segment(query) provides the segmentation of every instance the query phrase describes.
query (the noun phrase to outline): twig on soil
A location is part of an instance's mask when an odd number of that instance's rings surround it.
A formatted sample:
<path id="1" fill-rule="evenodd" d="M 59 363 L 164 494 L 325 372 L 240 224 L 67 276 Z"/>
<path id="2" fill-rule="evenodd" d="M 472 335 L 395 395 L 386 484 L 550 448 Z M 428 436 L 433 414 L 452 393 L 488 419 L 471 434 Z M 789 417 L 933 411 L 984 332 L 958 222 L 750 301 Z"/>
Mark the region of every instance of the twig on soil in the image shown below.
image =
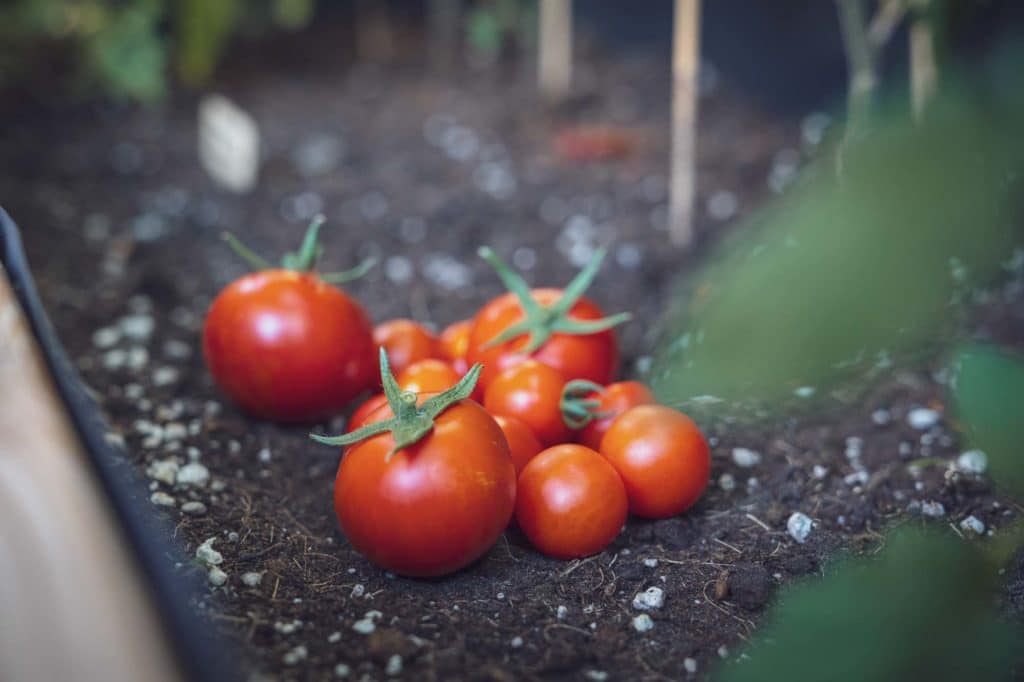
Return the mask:
<path id="1" fill-rule="evenodd" d="M 739 555 L 743 554 L 742 550 L 718 538 L 713 538 L 714 542 L 715 542 L 735 552 Z"/>
<path id="2" fill-rule="evenodd" d="M 544 627 L 542 633 L 546 642 L 551 642 L 549 635 L 549 630 L 556 628 L 572 630 L 588 637 L 593 636 L 590 631 L 569 624 L 561 623 L 550 623 Z"/>
<path id="3" fill-rule="evenodd" d="M 747 518 L 763 528 L 766 532 L 772 532 L 772 529 L 765 523 L 754 515 L 750 513 L 745 513 L 746 518 Z"/>
<path id="4" fill-rule="evenodd" d="M 573 572 L 582 566 L 592 561 L 598 557 L 595 555 L 581 560 L 577 560 L 567 569 L 560 574 L 559 578 L 565 578 Z"/>

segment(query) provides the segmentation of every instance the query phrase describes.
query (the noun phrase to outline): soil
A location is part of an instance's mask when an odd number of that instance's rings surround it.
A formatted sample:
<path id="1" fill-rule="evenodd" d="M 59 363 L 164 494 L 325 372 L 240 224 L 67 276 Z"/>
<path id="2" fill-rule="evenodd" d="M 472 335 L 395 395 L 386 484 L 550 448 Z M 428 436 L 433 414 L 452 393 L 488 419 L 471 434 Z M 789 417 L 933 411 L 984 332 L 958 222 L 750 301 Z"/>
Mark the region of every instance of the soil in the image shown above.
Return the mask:
<path id="1" fill-rule="evenodd" d="M 380 571 L 350 548 L 334 520 L 331 493 L 339 452 L 310 443 L 306 428 L 285 428 L 249 419 L 221 398 L 205 370 L 197 340 L 206 306 L 221 287 L 245 270 L 218 238 L 228 228 L 266 255 L 293 248 L 307 219 L 320 210 L 327 214 L 325 268 L 349 268 L 366 256 L 380 256 L 382 265 L 348 288 L 378 320 L 404 315 L 440 326 L 467 316 L 500 290 L 498 280 L 474 253 L 485 242 L 513 260 L 531 283 L 563 284 L 598 242 L 611 245 L 610 257 L 591 294 L 609 311 L 631 310 L 637 319 L 621 331 L 627 375 L 642 367 L 676 276 L 691 259 L 666 246 L 667 66 L 644 57 L 607 59 L 586 50 L 577 69 L 577 93 L 565 107 L 545 108 L 521 68 L 467 68 L 443 78 L 409 61 L 349 66 L 329 57 L 276 70 L 262 65 L 224 70 L 237 75 L 217 85 L 257 118 L 265 144 L 259 187 L 240 197 L 217 189 L 197 164 L 195 100 L 180 94 L 164 109 L 93 106 L 15 114 L 0 130 L 0 198 L 21 226 L 45 301 L 62 339 L 141 476 L 173 524 L 182 573 L 205 573 L 192 558 L 200 542 L 213 537 L 229 579 L 195 604 L 237 646 L 242 667 L 255 678 L 324 679 L 347 672 L 353 679 L 650 679 L 700 677 L 741 648 L 780 586 L 821 571 L 822 562 L 840 550 L 877 551 L 891 523 L 924 523 L 920 503 L 941 502 L 944 521 L 954 526 L 971 514 L 996 530 L 1020 512 L 996 497 L 986 478 L 948 474 L 942 465 L 911 475 L 905 462 L 924 456 L 949 461 L 961 452 L 957 434 L 943 416 L 943 385 L 928 371 L 900 373 L 840 411 L 752 428 L 705 423 L 713 447 L 712 485 L 697 507 L 681 517 L 653 522 L 631 520 L 613 546 L 591 559 L 563 563 L 541 556 L 513 529 L 479 562 L 445 580 L 409 580 Z M 784 185 L 787 169 L 814 145 L 802 139 L 800 122 L 770 118 L 723 83 L 708 78 L 701 106 L 697 227 L 707 243 Z M 615 161 L 576 163 L 557 157 L 553 140 L 560 129 L 581 123 L 623 125 L 643 138 L 639 149 Z M 212 475 L 207 483 L 174 486 L 153 478 L 153 461 L 200 462 Z M 633 628 L 633 596 L 654 585 L 667 595 L 646 633 Z M 1018 303 L 984 323 L 1020 343 L 1024 315 Z M 798 545 L 787 531 L 787 518 L 799 510 L 815 521 L 807 541 Z M 907 414 L 920 406 L 938 411 L 938 422 L 923 431 L 908 425 Z M 1024 573 L 1018 569 L 1006 597 L 1019 614 L 1024 607 Z M 749 469 L 734 462 L 733 448 L 749 448 L 763 457 Z M 340 418 L 313 427 L 336 433 L 344 423 Z M 372 611 L 370 635 L 352 629 Z M 322 56 L 337 37 L 315 36 Z"/>

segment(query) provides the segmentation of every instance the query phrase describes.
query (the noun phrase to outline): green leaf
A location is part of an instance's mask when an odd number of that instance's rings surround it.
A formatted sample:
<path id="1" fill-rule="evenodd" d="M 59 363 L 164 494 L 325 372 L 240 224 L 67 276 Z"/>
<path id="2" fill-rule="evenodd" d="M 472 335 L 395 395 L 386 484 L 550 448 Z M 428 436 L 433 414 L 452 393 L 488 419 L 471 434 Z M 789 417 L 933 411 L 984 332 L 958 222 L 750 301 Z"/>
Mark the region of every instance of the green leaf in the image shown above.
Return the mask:
<path id="1" fill-rule="evenodd" d="M 205 83 L 209 78 L 220 56 L 235 25 L 241 6 L 239 0 L 178 0 L 174 5 L 176 9 L 175 20 L 176 53 L 178 74 L 183 83 L 194 87 Z"/>

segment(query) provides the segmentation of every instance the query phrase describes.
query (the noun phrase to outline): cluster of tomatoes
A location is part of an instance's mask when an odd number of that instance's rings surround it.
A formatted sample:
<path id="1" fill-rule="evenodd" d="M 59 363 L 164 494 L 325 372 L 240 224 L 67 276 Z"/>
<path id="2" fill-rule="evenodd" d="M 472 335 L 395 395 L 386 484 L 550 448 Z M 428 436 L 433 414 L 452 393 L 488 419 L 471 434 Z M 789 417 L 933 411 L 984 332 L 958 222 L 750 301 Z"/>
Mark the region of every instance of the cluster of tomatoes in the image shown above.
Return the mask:
<path id="1" fill-rule="evenodd" d="M 286 255 L 283 268 L 272 269 L 239 244 L 234 244 L 259 270 L 230 284 L 212 303 L 204 329 L 204 351 L 211 373 L 224 391 L 244 409 L 262 418 L 305 423 L 342 410 L 353 398 L 372 389 L 379 391 L 353 411 L 346 435 L 313 439 L 344 448 L 336 479 L 334 501 L 341 528 L 354 547 L 380 566 L 403 575 L 436 576 L 456 571 L 483 555 L 513 522 L 539 551 L 565 560 L 597 553 L 617 537 L 629 513 L 650 519 L 679 515 L 697 501 L 709 481 L 709 447 L 696 425 L 684 414 L 657 404 L 652 393 L 640 382 L 614 380 L 620 356 L 613 328 L 629 316 L 607 316 L 583 295 L 600 267 L 601 253 L 564 289 L 532 289 L 489 249 L 480 249 L 509 291 L 483 306 L 473 318 L 449 325 L 439 337 L 411 320 L 391 320 L 373 328 L 364 309 L 334 285 L 351 274 L 317 274 L 319 221 L 313 224 L 300 252 Z"/>

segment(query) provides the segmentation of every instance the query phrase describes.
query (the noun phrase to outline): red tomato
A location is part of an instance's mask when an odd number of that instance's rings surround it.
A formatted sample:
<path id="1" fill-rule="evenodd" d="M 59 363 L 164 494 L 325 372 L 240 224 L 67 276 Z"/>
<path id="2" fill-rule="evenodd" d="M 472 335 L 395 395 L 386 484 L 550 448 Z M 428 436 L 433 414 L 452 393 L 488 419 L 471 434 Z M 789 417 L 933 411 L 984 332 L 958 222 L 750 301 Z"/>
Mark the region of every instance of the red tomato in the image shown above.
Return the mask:
<path id="1" fill-rule="evenodd" d="M 446 409 L 436 418 L 433 429 L 421 440 L 387 458 L 395 440 L 388 431 L 349 446 L 343 454 L 335 482 L 335 507 L 343 532 L 355 548 L 379 566 L 399 574 L 411 576 L 438 576 L 457 571 L 486 553 L 507 526 L 514 509 L 516 492 L 515 472 L 506 440 L 496 422 L 476 403 L 466 399 Z M 390 406 L 372 413 L 367 424 L 393 417 Z"/>
<path id="2" fill-rule="evenodd" d="M 638 516 L 650 518 L 664 518 L 678 514 L 692 506 L 700 497 L 708 484 L 710 472 L 710 452 L 705 438 L 692 420 L 678 411 L 660 405 L 641 405 L 627 410 L 614 420 L 602 439 L 601 452 L 621 475 L 628 494 L 630 510 Z"/>
<path id="3" fill-rule="evenodd" d="M 387 398 L 382 392 L 371 397 L 364 402 L 354 411 L 349 420 L 347 425 L 346 432 L 352 432 L 365 425 L 371 414 L 382 407 L 387 404 Z"/>
<path id="4" fill-rule="evenodd" d="M 420 360 L 438 357 L 437 340 L 431 332 L 421 325 L 409 319 L 394 319 L 379 324 L 373 330 L 373 340 L 377 347 L 385 347 L 392 371 L 396 376 L 410 365 Z"/>
<path id="5" fill-rule="evenodd" d="M 516 514 L 517 522 L 532 544 L 541 552 L 560 559 L 572 559 L 597 553 L 614 540 L 625 522 L 628 504 L 625 488 L 614 468 L 599 453 L 580 445 L 568 444 L 549 448 L 532 459 L 519 475 Z"/>
<path id="6" fill-rule="evenodd" d="M 578 432 L 578 441 L 582 444 L 595 450 L 600 450 L 601 441 L 604 434 L 617 416 L 628 409 L 639 405 L 656 403 L 655 395 L 643 384 L 636 381 L 623 381 L 607 385 L 603 393 L 593 393 L 585 398 L 600 400 L 600 405 L 592 411 L 596 413 L 603 413 L 609 415 L 593 420 Z"/>
<path id="7" fill-rule="evenodd" d="M 203 333 L 204 353 L 209 369 L 220 388 L 244 410 L 256 416 L 287 422 L 311 421 L 341 410 L 351 399 L 372 385 L 376 375 L 376 361 L 369 316 L 355 301 L 314 274 L 281 269 L 260 271 L 242 277 L 225 288 L 214 300 L 207 315 Z"/>
<path id="8" fill-rule="evenodd" d="M 439 344 L 441 356 L 449 361 L 460 375 L 464 375 L 470 366 L 466 359 L 469 341 L 469 335 L 472 323 L 469 319 L 453 323 L 444 329 L 439 338 Z"/>
<path id="9" fill-rule="evenodd" d="M 504 370 L 528 358 L 532 358 L 556 369 L 568 378 L 589 380 L 603 385 L 611 381 L 618 364 L 618 347 L 613 329 L 585 335 L 554 334 L 534 352 L 527 354 L 523 350 L 529 343 L 529 336 L 519 336 L 492 347 L 484 348 L 488 343 L 503 331 L 524 319 L 522 307 L 515 295 L 507 293 L 485 304 L 474 319 L 470 334 L 467 361 L 470 366 L 478 362 L 485 364 L 481 380 L 485 388 Z M 569 318 L 576 320 L 598 320 L 605 316 L 598 306 L 586 298 L 581 298 L 569 309 Z M 555 303 L 562 295 L 561 289 L 534 289 L 530 292 L 534 300 L 545 306 Z"/>
<path id="10" fill-rule="evenodd" d="M 401 389 L 416 393 L 441 392 L 455 385 L 462 376 L 449 364 L 441 359 L 430 359 L 420 360 L 408 366 L 397 375 L 397 383 Z"/>
<path id="11" fill-rule="evenodd" d="M 529 461 L 544 449 L 543 447 L 531 430 L 520 420 L 513 417 L 498 415 L 493 417 L 503 432 L 510 448 L 510 452 L 517 476 Z"/>
<path id="12" fill-rule="evenodd" d="M 565 379 L 558 371 L 535 360 L 526 360 L 500 373 L 485 390 L 484 405 L 491 414 L 513 417 L 523 422 L 546 447 L 570 440 L 571 432 L 563 420 L 560 401 Z"/>

